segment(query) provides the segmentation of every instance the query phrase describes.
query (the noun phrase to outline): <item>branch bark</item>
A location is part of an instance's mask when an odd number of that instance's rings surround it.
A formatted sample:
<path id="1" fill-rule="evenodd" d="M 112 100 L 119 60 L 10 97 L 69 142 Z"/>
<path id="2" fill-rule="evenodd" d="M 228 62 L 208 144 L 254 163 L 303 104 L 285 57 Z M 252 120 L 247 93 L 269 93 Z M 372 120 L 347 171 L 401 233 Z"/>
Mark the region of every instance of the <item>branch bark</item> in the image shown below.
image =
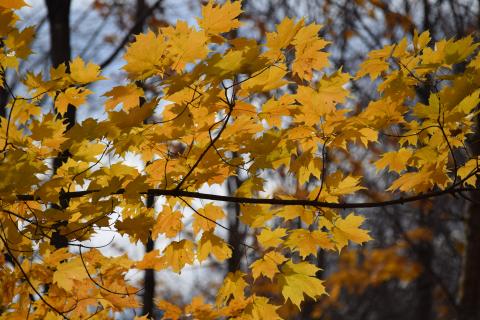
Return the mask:
<path id="1" fill-rule="evenodd" d="M 468 192 L 477 193 L 480 189 L 472 188 L 454 188 L 431 192 L 408 197 L 401 197 L 393 200 L 374 202 L 341 202 L 337 203 L 303 199 L 296 199 L 292 200 L 288 199 L 266 198 L 255 198 L 228 196 L 198 192 L 172 189 L 150 189 L 144 192 L 138 193 L 143 195 L 164 196 L 183 197 L 235 203 L 248 204 L 258 204 L 307 206 L 311 206 L 321 208 L 348 209 L 371 208 L 383 207 L 395 205 L 404 204 L 426 199 L 430 199 L 446 195 L 457 195 Z M 69 199 L 78 198 L 93 194 L 102 191 L 99 189 L 93 189 L 91 190 L 65 192 L 60 195 L 60 199 Z M 41 201 L 40 197 L 28 194 L 16 195 L 17 201 Z M 125 193 L 125 189 L 120 189 L 109 195 L 121 195 Z"/>

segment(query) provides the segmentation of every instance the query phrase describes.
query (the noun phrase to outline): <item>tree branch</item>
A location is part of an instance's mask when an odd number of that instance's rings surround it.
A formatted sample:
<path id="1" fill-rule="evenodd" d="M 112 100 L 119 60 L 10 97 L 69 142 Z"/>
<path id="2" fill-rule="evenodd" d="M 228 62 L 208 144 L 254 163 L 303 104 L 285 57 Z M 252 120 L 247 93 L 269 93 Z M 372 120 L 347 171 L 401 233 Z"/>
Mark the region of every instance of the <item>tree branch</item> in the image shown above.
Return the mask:
<path id="1" fill-rule="evenodd" d="M 150 189 L 144 192 L 138 193 L 144 195 L 183 197 L 234 203 L 253 204 L 288 205 L 289 206 L 310 206 L 324 208 L 349 209 L 370 208 L 383 207 L 414 202 L 421 200 L 434 198 L 450 194 L 451 195 L 460 194 L 464 192 L 480 192 L 480 189 L 474 188 L 454 188 L 420 194 L 415 196 L 403 197 L 391 200 L 375 202 L 343 202 L 337 203 L 303 199 L 296 199 L 258 198 L 227 196 L 206 193 L 172 189 Z M 100 188 L 90 190 L 67 192 L 60 195 L 60 199 L 68 200 L 74 198 L 79 198 L 102 191 Z M 41 201 L 41 197 L 33 195 L 24 194 L 15 196 L 18 201 Z M 125 189 L 122 188 L 109 195 L 121 195 L 125 193 Z"/>

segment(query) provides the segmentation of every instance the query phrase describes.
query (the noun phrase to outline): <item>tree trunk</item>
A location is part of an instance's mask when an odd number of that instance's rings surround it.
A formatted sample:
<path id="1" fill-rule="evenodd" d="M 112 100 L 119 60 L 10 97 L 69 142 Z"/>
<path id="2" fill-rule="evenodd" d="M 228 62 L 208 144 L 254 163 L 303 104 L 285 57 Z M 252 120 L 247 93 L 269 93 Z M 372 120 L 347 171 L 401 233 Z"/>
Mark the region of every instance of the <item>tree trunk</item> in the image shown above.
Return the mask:
<path id="1" fill-rule="evenodd" d="M 9 96 L 8 91 L 4 88 L 0 88 L 0 117 L 6 117 L 6 106 L 8 102 L 9 98 Z M 5 82 L 7 81 L 6 76 L 7 75 L 0 75 L 1 76 L 3 76 L 4 83 Z"/>
<path id="2" fill-rule="evenodd" d="M 433 292 L 435 285 L 432 275 L 428 273 L 425 269 L 420 276 L 416 280 L 414 285 L 416 293 L 415 318 L 419 320 L 427 320 L 434 319 L 433 314 Z M 422 240 L 414 245 L 415 254 L 418 260 L 423 267 L 430 270 L 432 269 L 433 253 L 433 247 L 431 241 L 426 240 Z"/>
<path id="3" fill-rule="evenodd" d="M 228 272 L 234 272 L 240 269 L 241 265 L 241 261 L 244 256 L 245 249 L 243 245 L 245 238 L 245 233 L 242 229 L 242 225 L 239 219 L 240 207 L 238 203 L 230 205 L 228 209 L 228 226 L 229 230 L 228 237 L 228 242 L 232 249 L 232 256 L 228 259 L 227 264 L 228 268 Z M 241 180 L 237 176 L 233 176 L 228 179 L 227 185 L 228 193 L 232 196 L 241 184 Z"/>
<path id="4" fill-rule="evenodd" d="M 459 307 L 462 313 L 460 319 L 463 320 L 476 320 L 480 319 L 480 205 L 476 203 L 471 203 L 465 225 L 466 231 L 466 246 L 464 256 L 464 263 L 462 273 Z"/>
<path id="5" fill-rule="evenodd" d="M 47 14 L 50 28 L 50 57 L 53 68 L 65 63 L 69 72 L 69 62 L 71 57 L 70 36 L 70 26 L 69 21 L 71 0 L 45 0 L 48 12 Z M 54 227 L 59 228 L 52 234 L 51 243 L 56 249 L 68 247 L 68 241 L 67 237 L 61 234 L 59 229 L 67 223 L 66 221 L 59 221 Z M 66 130 L 69 130 L 75 123 L 75 107 L 69 104 L 64 117 L 66 124 Z M 53 172 L 55 173 L 60 166 L 67 161 L 70 154 L 68 150 L 64 150 L 53 160 Z M 53 206 L 64 210 L 68 205 L 68 201 L 63 201 L 58 205 Z"/>
<path id="6" fill-rule="evenodd" d="M 470 202 L 465 222 L 466 240 L 466 245 L 464 253 L 462 274 L 460 282 L 459 303 L 459 308 L 461 312 L 460 320 L 476 320 L 480 319 L 480 203 L 476 202 Z M 470 144 L 472 154 L 477 156 L 480 155 L 480 142 L 478 142 L 480 135 L 480 130 L 477 118 L 477 131 L 471 141 L 478 141 Z M 473 199 L 477 199 L 478 194 L 474 193 L 469 196 Z"/>
<path id="7" fill-rule="evenodd" d="M 154 303 L 155 293 L 155 271 L 152 269 L 146 269 L 144 275 L 143 305 L 142 315 L 148 315 L 150 319 L 155 319 L 155 307 Z M 151 231 L 149 231 L 150 235 L 147 242 L 146 247 L 146 253 L 150 252 L 154 250 L 154 242 L 151 236 Z M 154 203 L 155 197 L 152 195 L 147 195 L 147 208 L 154 208 Z"/>

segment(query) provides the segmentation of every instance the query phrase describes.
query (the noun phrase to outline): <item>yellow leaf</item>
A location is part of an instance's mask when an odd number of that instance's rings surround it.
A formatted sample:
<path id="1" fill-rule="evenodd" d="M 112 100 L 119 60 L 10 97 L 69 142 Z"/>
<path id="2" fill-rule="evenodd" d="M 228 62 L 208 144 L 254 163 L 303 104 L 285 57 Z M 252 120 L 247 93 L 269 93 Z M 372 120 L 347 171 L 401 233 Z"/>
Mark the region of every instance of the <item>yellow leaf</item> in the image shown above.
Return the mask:
<path id="1" fill-rule="evenodd" d="M 152 238 L 155 239 L 158 237 L 158 234 L 164 234 L 170 238 L 175 237 L 183 228 L 183 224 L 181 220 L 182 218 L 182 213 L 178 211 L 172 212 L 170 206 L 167 205 L 163 206 L 163 210 L 159 213 L 154 226 L 152 230 Z"/>
<path id="2" fill-rule="evenodd" d="M 328 59 L 329 53 L 320 51 L 330 42 L 328 42 L 322 39 L 318 38 L 318 33 L 321 27 L 320 25 L 311 24 L 300 29 L 295 36 L 293 42 L 295 49 L 295 59 L 292 65 L 292 70 L 294 75 L 298 75 L 300 79 L 311 80 L 313 76 L 312 70 L 320 70 L 328 66 Z"/>
<path id="3" fill-rule="evenodd" d="M 475 90 L 473 93 L 467 96 L 456 106 L 454 110 L 456 111 L 457 110 L 462 112 L 466 115 L 471 114 L 472 110 L 476 108 L 476 107 L 480 101 L 480 90 Z"/>
<path id="4" fill-rule="evenodd" d="M 190 28 L 185 21 L 178 21 L 175 28 L 171 27 L 165 28 L 162 29 L 162 34 L 168 38 L 169 47 L 168 48 L 169 56 L 171 57 L 173 70 L 180 71 L 184 69 L 187 63 L 193 63 L 198 60 L 207 57 L 208 51 L 207 45 L 208 39 L 203 31 L 197 31 L 193 28 Z"/>
<path id="5" fill-rule="evenodd" d="M 89 95 L 93 92 L 87 89 L 77 88 L 72 88 L 67 89 L 66 91 L 60 93 L 57 98 L 55 102 L 55 107 L 56 105 L 57 110 L 60 114 L 64 114 L 67 110 L 69 104 L 74 106 L 78 108 L 82 104 L 86 103 L 87 97 Z"/>
<path id="6" fill-rule="evenodd" d="M 333 250 L 334 248 L 334 244 L 329 238 L 327 233 L 318 230 L 312 231 L 301 229 L 291 231 L 284 245 L 288 247 L 294 251 L 298 251 L 301 257 L 305 259 L 308 255 L 312 254 L 316 255 L 318 252 L 318 248 Z"/>
<path id="7" fill-rule="evenodd" d="M 149 252 L 144 255 L 143 259 L 135 264 L 135 268 L 144 270 L 145 269 L 153 269 L 157 271 L 161 270 L 166 268 L 167 266 L 164 259 L 160 255 L 159 250 L 156 249 Z"/>
<path id="8" fill-rule="evenodd" d="M 359 138 L 364 147 L 366 147 L 368 146 L 368 142 L 377 142 L 378 140 L 378 131 L 374 130 L 370 128 L 362 128 L 359 130 L 358 131 L 361 135 Z"/>
<path id="9" fill-rule="evenodd" d="M 127 111 L 135 107 L 139 106 L 140 102 L 140 97 L 143 97 L 144 95 L 143 89 L 132 83 L 124 86 L 119 86 L 115 87 L 111 90 L 105 93 L 104 96 L 109 97 L 105 104 L 105 110 L 109 111 L 115 108 L 119 104 L 123 104 L 123 109 Z"/>
<path id="10" fill-rule="evenodd" d="M 281 217 L 285 219 L 285 221 L 291 220 L 300 217 L 302 221 L 309 225 L 310 224 L 314 221 L 315 214 L 316 213 L 309 208 L 306 208 L 302 206 L 285 206 L 275 211 L 275 216 Z"/>
<path id="11" fill-rule="evenodd" d="M 149 230 L 153 224 L 153 219 L 145 214 L 134 217 L 125 217 L 122 221 L 116 220 L 115 227 L 121 235 L 125 234 L 129 235 L 130 241 L 134 243 L 139 240 L 143 243 L 146 244 L 149 236 L 148 232 L 145 230 Z"/>
<path id="12" fill-rule="evenodd" d="M 397 190 L 408 192 L 414 191 L 418 192 L 422 192 L 428 190 L 432 185 L 431 179 L 432 172 L 427 169 L 416 172 L 409 172 L 405 173 L 393 182 L 391 186 L 386 190 L 390 191 Z"/>
<path id="13" fill-rule="evenodd" d="M 14 9 L 14 10 L 22 8 L 23 6 L 27 6 L 27 5 L 24 0 L 3 0 L 1 1 L 0 2 L 0 7 L 8 9 Z"/>
<path id="14" fill-rule="evenodd" d="M 101 80 L 106 78 L 100 76 L 100 67 L 90 61 L 87 65 L 79 56 L 71 61 L 70 66 L 70 74 L 71 78 L 75 83 L 82 84 L 87 84 L 96 81 Z"/>
<path id="15" fill-rule="evenodd" d="M 153 75 L 162 75 L 166 68 L 165 63 L 168 63 L 165 58 L 167 51 L 167 42 L 160 36 L 157 37 L 151 30 L 148 33 L 135 36 L 135 41 L 127 49 L 124 58 L 127 63 L 123 68 L 133 80 L 143 80 Z"/>
<path id="16" fill-rule="evenodd" d="M 269 50 L 265 55 L 269 58 L 275 61 L 279 59 L 281 54 L 281 50 L 286 48 L 289 44 L 290 45 L 294 37 L 298 31 L 304 24 L 304 20 L 302 18 L 296 25 L 293 20 L 289 18 L 285 18 L 281 23 L 276 26 L 277 32 L 267 33 L 266 36 L 266 46 Z"/>
<path id="17" fill-rule="evenodd" d="M 365 189 L 365 187 L 361 186 L 360 183 L 360 177 L 347 176 L 340 180 L 340 181 L 337 186 L 333 188 L 330 190 L 330 194 L 338 196 L 343 195 L 351 194 L 359 190 Z"/>
<path id="18" fill-rule="evenodd" d="M 97 161 L 97 156 L 104 152 L 106 147 L 105 145 L 98 143 L 93 143 L 90 141 L 81 141 L 80 143 L 76 143 L 72 144 L 69 150 L 72 156 L 71 156 L 74 160 L 79 161 L 89 162 L 93 162 Z"/>
<path id="19" fill-rule="evenodd" d="M 283 241 L 282 237 L 286 236 L 286 229 L 282 228 L 277 228 L 274 230 L 269 229 L 265 228 L 265 230 L 264 228 L 258 236 L 257 234 L 257 239 L 261 245 L 265 248 L 276 247 L 281 243 L 283 242 Z"/>
<path id="20" fill-rule="evenodd" d="M 470 159 L 462 166 L 458 168 L 457 173 L 459 177 L 463 180 L 464 179 L 469 175 L 478 170 L 479 166 L 479 160 L 477 159 Z M 476 186 L 477 177 L 478 173 L 477 174 L 471 175 L 465 182 L 466 185 L 470 185 L 474 187 Z"/>
<path id="21" fill-rule="evenodd" d="M 265 210 L 263 206 L 259 205 L 241 205 L 241 213 L 240 220 L 244 223 L 248 225 L 253 228 L 263 227 L 265 222 L 273 218 L 273 214 L 270 210 Z"/>
<path id="22" fill-rule="evenodd" d="M 57 266 L 56 270 L 53 274 L 53 282 L 56 283 L 60 287 L 68 291 L 72 290 L 75 284 L 75 280 L 80 281 L 88 278 L 85 268 L 80 258 L 78 257 L 67 262 L 61 263 Z"/>
<path id="23" fill-rule="evenodd" d="M 225 215 L 221 208 L 210 203 L 198 210 L 199 215 L 195 213 L 193 224 L 193 230 L 195 234 L 198 234 L 200 230 L 209 231 L 215 229 L 216 224 L 215 223 L 217 220 L 222 219 Z"/>
<path id="24" fill-rule="evenodd" d="M 241 25 L 237 17 L 242 13 L 240 1 L 234 1 L 233 3 L 228 0 L 222 5 L 216 5 L 214 0 L 210 0 L 208 4 L 202 7 L 202 18 L 197 18 L 197 21 L 200 27 L 208 34 L 216 36 L 222 33 L 228 32 L 233 29 L 237 29 Z"/>
<path id="25" fill-rule="evenodd" d="M 112 293 L 102 290 L 100 292 L 101 297 L 97 299 L 104 307 L 109 309 L 113 307 L 113 310 L 122 310 L 126 308 L 138 308 L 139 304 L 134 294 L 126 295 L 120 295 L 117 293 Z"/>
<path id="26" fill-rule="evenodd" d="M 35 32 L 35 27 L 29 27 L 20 31 L 16 29 L 13 30 L 4 41 L 4 44 L 11 50 L 10 52 L 14 53 L 15 58 L 25 59 L 31 54 L 30 45 L 33 39 Z"/>
<path id="27" fill-rule="evenodd" d="M 244 298 L 244 291 L 247 286 L 246 280 L 245 282 L 244 278 L 245 274 L 239 271 L 234 272 L 236 273 L 228 273 L 224 280 L 222 285 L 219 290 L 217 294 L 216 301 L 217 306 L 226 304 L 228 300 L 232 297 L 235 299 L 240 298 Z"/>
<path id="28" fill-rule="evenodd" d="M 426 47 L 430 41 L 431 39 L 429 30 L 422 32 L 419 36 L 417 30 L 415 30 L 414 33 L 413 43 L 415 50 L 419 51 Z"/>
<path id="29" fill-rule="evenodd" d="M 365 219 L 364 217 L 355 215 L 356 214 L 351 213 L 344 219 L 340 217 L 337 218 L 334 223 L 334 228 L 332 229 L 333 239 L 337 248 L 339 251 L 348 244 L 349 240 L 355 243 L 360 244 L 372 240 L 372 238 L 368 235 L 368 231 L 359 228 Z"/>
<path id="30" fill-rule="evenodd" d="M 358 71 L 355 78 L 357 79 L 361 78 L 366 75 L 369 75 L 372 81 L 379 77 L 383 72 L 387 71 L 389 67 L 389 63 L 387 62 L 383 59 L 367 59 L 369 60 L 365 60 L 361 63 Z"/>
<path id="31" fill-rule="evenodd" d="M 185 307 L 185 314 L 191 314 L 194 319 L 217 319 L 219 316 L 217 310 L 213 309 L 212 305 L 204 302 L 203 296 L 194 296 L 190 304 Z"/>
<path id="32" fill-rule="evenodd" d="M 65 131 L 66 125 L 60 120 L 55 118 L 55 116 L 51 113 L 44 116 L 42 121 L 33 121 L 30 127 L 31 133 L 31 138 L 34 140 L 41 141 L 42 146 L 46 146 L 56 150 L 60 150 L 60 145 L 68 139 L 63 134 Z"/>
<path id="33" fill-rule="evenodd" d="M 210 253 L 219 261 L 223 261 L 231 257 L 232 251 L 228 244 L 222 239 L 216 236 L 211 232 L 204 232 L 200 240 L 199 244 L 199 248 L 197 254 L 197 258 L 199 262 L 205 261 Z"/>
<path id="34" fill-rule="evenodd" d="M 159 309 L 163 312 L 163 318 L 161 319 L 167 319 L 176 320 L 180 319 L 180 318 L 182 314 L 182 309 L 175 305 L 165 300 L 161 300 L 156 303 L 156 304 Z"/>
<path id="35" fill-rule="evenodd" d="M 275 251 L 271 251 L 266 253 L 262 258 L 257 260 L 250 265 L 252 269 L 252 275 L 255 281 L 261 274 L 272 280 L 275 275 L 279 272 L 278 266 L 287 260 L 282 254 Z"/>
<path id="36" fill-rule="evenodd" d="M 163 251 L 165 261 L 166 265 L 171 267 L 173 271 L 179 273 L 186 264 L 192 264 L 194 261 L 194 246 L 191 240 L 182 240 L 178 242 L 174 241 L 167 246 Z"/>
<path id="37" fill-rule="evenodd" d="M 268 91 L 279 88 L 283 86 L 288 83 L 284 78 L 287 73 L 286 71 L 279 67 L 268 67 L 267 69 L 259 71 L 258 74 L 246 81 L 242 84 L 241 89 L 251 93 Z M 241 95 L 243 93 L 238 93 Z"/>
<path id="38" fill-rule="evenodd" d="M 127 112 L 122 110 L 117 112 L 109 112 L 109 117 L 112 125 L 121 129 L 130 129 L 131 127 L 143 125 L 144 120 L 150 117 L 153 113 L 157 105 L 158 101 L 155 99 L 151 101 L 146 103 L 141 106 L 134 107 Z"/>
<path id="39" fill-rule="evenodd" d="M 316 273 L 319 269 L 313 265 L 306 262 L 302 262 L 295 264 L 291 261 L 287 261 L 282 268 L 282 272 L 279 277 L 279 281 L 282 287 L 282 294 L 286 301 L 288 299 L 300 309 L 300 305 L 304 298 L 304 294 L 316 300 L 321 295 L 326 294 L 323 283 L 324 282 L 315 277 Z"/>
<path id="40" fill-rule="evenodd" d="M 473 36 L 469 35 L 465 37 L 457 40 L 451 39 L 448 41 L 445 47 L 445 63 L 451 65 L 459 62 L 464 60 L 474 52 L 479 45 L 478 43 L 473 43 Z"/>
<path id="41" fill-rule="evenodd" d="M 375 165 L 377 169 L 377 172 L 387 167 L 388 166 L 390 171 L 394 171 L 398 173 L 406 169 L 407 165 L 413 154 L 413 150 L 403 148 L 397 151 L 387 152 L 382 154 L 382 158 L 375 162 Z"/>
<path id="42" fill-rule="evenodd" d="M 264 319 L 273 320 L 279 320 L 281 319 L 276 311 L 280 307 L 268 303 L 268 298 L 264 297 L 261 297 L 254 295 L 253 300 L 245 309 L 242 315 L 242 319 L 249 320 L 266 320 Z"/>

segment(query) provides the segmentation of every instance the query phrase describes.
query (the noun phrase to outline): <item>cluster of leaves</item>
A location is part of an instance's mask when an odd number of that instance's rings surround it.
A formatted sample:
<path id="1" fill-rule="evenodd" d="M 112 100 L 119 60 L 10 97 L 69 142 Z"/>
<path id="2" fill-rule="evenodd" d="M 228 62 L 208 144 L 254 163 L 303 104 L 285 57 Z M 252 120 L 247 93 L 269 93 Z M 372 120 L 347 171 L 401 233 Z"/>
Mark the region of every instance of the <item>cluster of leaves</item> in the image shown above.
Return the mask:
<path id="1" fill-rule="evenodd" d="M 0 249 L 6 254 L 1 257 L 2 317 L 70 318 L 110 318 L 113 312 L 140 306 L 135 295 L 140 290 L 125 277 L 130 269 L 169 269 L 178 273 L 187 265 L 211 259 L 225 261 L 233 252 L 221 235 L 225 213 L 219 201 L 240 203 L 240 220 L 257 235 L 242 247 L 256 252 L 258 259 L 249 262 L 249 272 L 228 273 L 213 303 L 196 296 L 184 309 L 162 300 L 157 303 L 167 318 L 178 319 L 183 313 L 198 318 L 238 317 L 244 319 L 279 319 L 278 307 L 288 300 L 299 308 L 306 296 L 316 299 L 326 293 L 323 281 L 315 277 L 319 269 L 310 259 L 320 250 L 342 250 L 350 242 L 361 244 L 371 239 L 367 231 L 360 228 L 365 218 L 353 212 L 342 215 L 340 210 L 391 205 L 475 189 L 479 159 L 470 155 L 465 143 L 473 128 L 479 96 L 480 56 L 475 56 L 477 45 L 470 37 L 431 44 L 428 32 L 413 36 L 413 44 L 405 40 L 370 53 L 354 77 L 340 70 L 329 71 L 327 41 L 319 37 L 320 25 L 286 19 L 267 35 L 264 45 L 248 38 L 228 37 L 228 33 L 240 27 L 241 2 L 205 5 L 197 28 L 182 22 L 137 36 L 124 55 L 129 82 L 105 92 L 105 121 L 89 118 L 67 130 L 62 117 L 69 105 L 82 109 L 93 92 L 87 87 L 102 79 L 100 67 L 78 58 L 45 74 L 22 74 L 24 88 L 18 94 L 9 88 L 4 76 L 7 69 L 16 70 L 20 60 L 29 58 L 33 28 L 18 30 L 15 10 L 23 6 L 22 0 L 0 2 L 1 86 L 11 94 L 7 117 L 1 119 L 0 132 Z M 407 197 L 380 202 L 345 202 L 362 197 L 362 177 L 347 170 L 328 170 L 328 154 L 370 148 L 382 138 L 395 139 L 397 148 L 381 155 L 374 166 L 394 172 L 396 178 L 384 194 L 390 200 L 396 190 L 411 193 Z M 101 228 L 112 227 L 135 242 L 164 237 L 170 240 L 163 250 L 150 251 L 141 261 L 131 261 L 127 256 L 105 257 L 99 250 L 84 246 Z M 355 108 L 348 84 L 365 76 L 378 83 L 379 98 L 360 111 Z M 232 197 L 198 192 L 202 188 L 221 183 L 240 173 L 247 179 Z M 265 172 L 282 171 L 295 180 L 299 188 L 274 190 L 267 198 Z M 256 286 L 261 279 L 277 284 L 278 294 L 263 295 Z M 165 198 L 159 212 L 145 207 L 143 200 L 146 195 Z M 62 235 L 75 250 L 59 249 L 51 245 L 53 238 Z M 426 104 L 415 100 L 415 91 L 427 87 L 432 89 Z M 54 170 L 50 160 L 67 151 L 69 158 Z M 141 83 L 147 83 L 161 92 L 156 96 L 146 95 Z M 142 169 L 125 161 L 128 153 L 142 160 Z M 186 232 L 185 221 L 187 213 L 193 213 L 192 234 Z M 409 274 L 392 270 L 392 276 L 413 277 L 415 266 Z M 451 69 L 461 63 L 465 71 L 455 75 Z M 200 203 L 193 199 L 210 200 Z"/>

